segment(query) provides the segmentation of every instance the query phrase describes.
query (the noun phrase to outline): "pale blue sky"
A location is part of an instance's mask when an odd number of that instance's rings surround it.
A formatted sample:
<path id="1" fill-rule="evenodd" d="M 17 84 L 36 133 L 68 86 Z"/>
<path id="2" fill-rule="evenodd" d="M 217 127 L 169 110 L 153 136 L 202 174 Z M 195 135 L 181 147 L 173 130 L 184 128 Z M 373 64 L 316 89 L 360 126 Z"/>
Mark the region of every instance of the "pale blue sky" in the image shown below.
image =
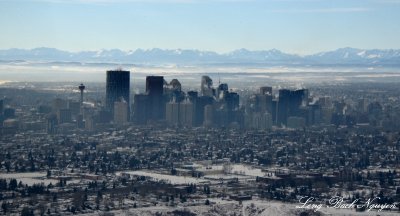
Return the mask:
<path id="1" fill-rule="evenodd" d="M 174 48 L 209 50 L 220 52 L 226 52 L 241 48 L 259 50 L 276 48 L 290 53 L 306 54 L 335 49 L 342 47 L 396 49 L 400 49 L 400 0 L 31 0 L 0 0 L 0 49 L 19 48 L 52 47 L 72 51 L 107 49 L 116 48 L 124 50 L 159 48 L 176 49 Z"/>

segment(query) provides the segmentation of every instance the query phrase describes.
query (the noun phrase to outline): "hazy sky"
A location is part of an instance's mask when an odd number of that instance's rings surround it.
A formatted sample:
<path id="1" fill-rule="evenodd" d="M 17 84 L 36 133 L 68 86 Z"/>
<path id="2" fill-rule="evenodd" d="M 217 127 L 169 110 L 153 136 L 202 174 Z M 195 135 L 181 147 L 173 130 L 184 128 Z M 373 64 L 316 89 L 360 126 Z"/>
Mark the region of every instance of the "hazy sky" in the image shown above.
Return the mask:
<path id="1" fill-rule="evenodd" d="M 256 50 L 276 48 L 286 52 L 304 54 L 344 47 L 367 48 L 400 48 L 400 0 L 31 0 L 0 0 L 0 49 L 17 48 L 52 47 L 72 51 L 118 48 L 124 50 L 159 48 L 176 49 L 174 48 L 209 50 L 220 52 L 226 52 L 241 48 Z"/>

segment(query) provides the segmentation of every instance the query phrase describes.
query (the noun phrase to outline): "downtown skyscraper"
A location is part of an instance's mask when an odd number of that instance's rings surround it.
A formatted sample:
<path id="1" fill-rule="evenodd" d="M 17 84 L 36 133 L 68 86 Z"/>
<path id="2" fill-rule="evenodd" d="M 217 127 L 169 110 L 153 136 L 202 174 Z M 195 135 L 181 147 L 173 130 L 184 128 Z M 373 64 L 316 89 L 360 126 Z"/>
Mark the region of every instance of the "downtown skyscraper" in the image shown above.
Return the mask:
<path id="1" fill-rule="evenodd" d="M 118 70 L 109 70 L 108 72 L 107 70 L 106 89 L 106 109 L 112 113 L 114 112 L 114 103 L 118 101 L 122 98 L 128 105 L 128 109 L 129 111 L 130 101 L 130 71 Z"/>

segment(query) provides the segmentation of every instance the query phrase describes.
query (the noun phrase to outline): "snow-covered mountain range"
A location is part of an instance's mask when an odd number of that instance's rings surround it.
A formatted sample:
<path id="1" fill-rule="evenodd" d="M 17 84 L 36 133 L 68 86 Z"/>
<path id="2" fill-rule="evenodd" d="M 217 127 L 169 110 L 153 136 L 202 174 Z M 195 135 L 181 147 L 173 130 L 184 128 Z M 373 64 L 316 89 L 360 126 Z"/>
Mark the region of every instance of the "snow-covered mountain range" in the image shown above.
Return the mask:
<path id="1" fill-rule="evenodd" d="M 110 62 L 125 63 L 148 64 L 161 64 L 165 63 L 178 64 L 273 64 L 296 65 L 380 65 L 387 65 L 400 66 L 400 50 L 392 49 L 374 49 L 368 50 L 352 48 L 342 48 L 332 51 L 324 52 L 303 56 L 285 53 L 276 49 L 256 51 L 252 51 L 245 49 L 239 49 L 228 53 L 220 54 L 215 52 L 186 49 L 176 49 L 174 50 L 157 48 L 145 50 L 141 49 L 124 51 L 116 49 L 93 51 L 70 52 L 51 48 L 42 47 L 33 49 L 14 49 L 0 50 L 0 61 L 49 61 L 72 62 Z"/>

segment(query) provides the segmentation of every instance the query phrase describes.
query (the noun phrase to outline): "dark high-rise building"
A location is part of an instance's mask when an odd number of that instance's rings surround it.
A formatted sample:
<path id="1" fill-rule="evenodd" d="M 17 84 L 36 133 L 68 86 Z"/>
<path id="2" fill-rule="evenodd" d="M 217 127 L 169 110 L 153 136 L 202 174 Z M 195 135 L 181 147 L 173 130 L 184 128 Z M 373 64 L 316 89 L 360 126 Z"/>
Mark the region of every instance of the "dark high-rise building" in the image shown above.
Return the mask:
<path id="1" fill-rule="evenodd" d="M 106 109 L 110 111 L 113 113 L 114 106 L 114 102 L 118 101 L 121 97 L 127 102 L 129 108 L 130 104 L 129 96 L 130 94 L 130 71 L 116 70 L 109 70 L 111 71 L 107 71 L 106 90 Z"/>
<path id="2" fill-rule="evenodd" d="M 308 124 L 310 125 L 319 124 L 321 123 L 321 106 L 317 104 L 313 104 L 311 105 L 310 106 L 310 113 L 311 111 L 310 115 L 311 119 L 308 120 Z"/>
<path id="3" fill-rule="evenodd" d="M 1 99 L 0 102 L 0 116 L 3 115 L 4 104 L 4 100 Z"/>
<path id="4" fill-rule="evenodd" d="M 148 114 L 150 110 L 149 109 L 148 103 L 149 103 L 148 95 L 144 94 L 136 94 L 135 96 L 134 94 L 134 99 L 133 110 L 134 114 L 133 115 L 133 119 L 134 123 L 139 124 L 146 124 L 148 119 L 147 118 Z"/>
<path id="5" fill-rule="evenodd" d="M 198 96 L 198 92 L 194 91 L 190 91 L 186 94 L 188 95 L 188 99 L 192 102 L 195 102 L 193 101 L 197 100 Z"/>
<path id="6" fill-rule="evenodd" d="M 147 116 L 148 121 L 149 120 L 160 120 L 164 118 L 165 116 L 165 108 L 166 102 L 163 96 L 164 91 L 164 77 L 162 76 L 147 76 L 146 79 L 146 92 L 148 96 L 148 106 L 149 112 Z"/>
<path id="7" fill-rule="evenodd" d="M 192 126 L 198 126 L 202 124 L 203 124 L 203 117 L 204 113 L 203 108 L 204 110 L 204 105 L 200 105 L 202 104 L 202 99 L 201 101 L 198 95 L 199 95 L 197 91 L 191 91 L 187 92 L 187 98 L 192 104 L 193 106 L 192 113 L 193 111 Z"/>
<path id="8" fill-rule="evenodd" d="M 277 117 L 278 101 L 277 99 L 273 99 L 272 102 L 272 112 L 271 110 L 272 118 L 272 122 L 275 126 L 277 123 Z"/>
<path id="9" fill-rule="evenodd" d="M 233 92 L 228 92 L 224 95 L 224 99 L 226 104 L 226 108 L 230 111 L 234 110 L 239 108 L 239 95 L 237 93 Z"/>
<path id="10" fill-rule="evenodd" d="M 257 104 L 257 110 L 258 110 L 262 113 L 268 112 L 268 113 L 272 114 L 272 106 L 273 106 L 272 102 L 273 98 L 272 95 L 266 94 L 258 94 L 257 96 L 256 94 Z"/>
<path id="11" fill-rule="evenodd" d="M 279 98 L 277 102 L 277 111 L 276 116 L 277 114 L 276 121 L 278 126 L 285 125 L 286 125 L 288 116 L 288 112 L 289 108 L 291 91 L 286 89 L 283 89 L 279 90 Z"/>
<path id="12" fill-rule="evenodd" d="M 163 94 L 164 78 L 163 76 L 147 76 L 146 79 L 146 93 L 149 95 L 161 95 Z"/>
<path id="13" fill-rule="evenodd" d="M 285 89 L 281 89 L 280 91 L 279 89 L 279 98 L 277 108 L 277 124 L 280 125 L 287 125 L 287 121 L 288 117 L 293 116 L 301 116 L 300 107 L 303 106 L 307 106 L 308 100 L 308 90 L 304 89 L 294 91 Z"/>

